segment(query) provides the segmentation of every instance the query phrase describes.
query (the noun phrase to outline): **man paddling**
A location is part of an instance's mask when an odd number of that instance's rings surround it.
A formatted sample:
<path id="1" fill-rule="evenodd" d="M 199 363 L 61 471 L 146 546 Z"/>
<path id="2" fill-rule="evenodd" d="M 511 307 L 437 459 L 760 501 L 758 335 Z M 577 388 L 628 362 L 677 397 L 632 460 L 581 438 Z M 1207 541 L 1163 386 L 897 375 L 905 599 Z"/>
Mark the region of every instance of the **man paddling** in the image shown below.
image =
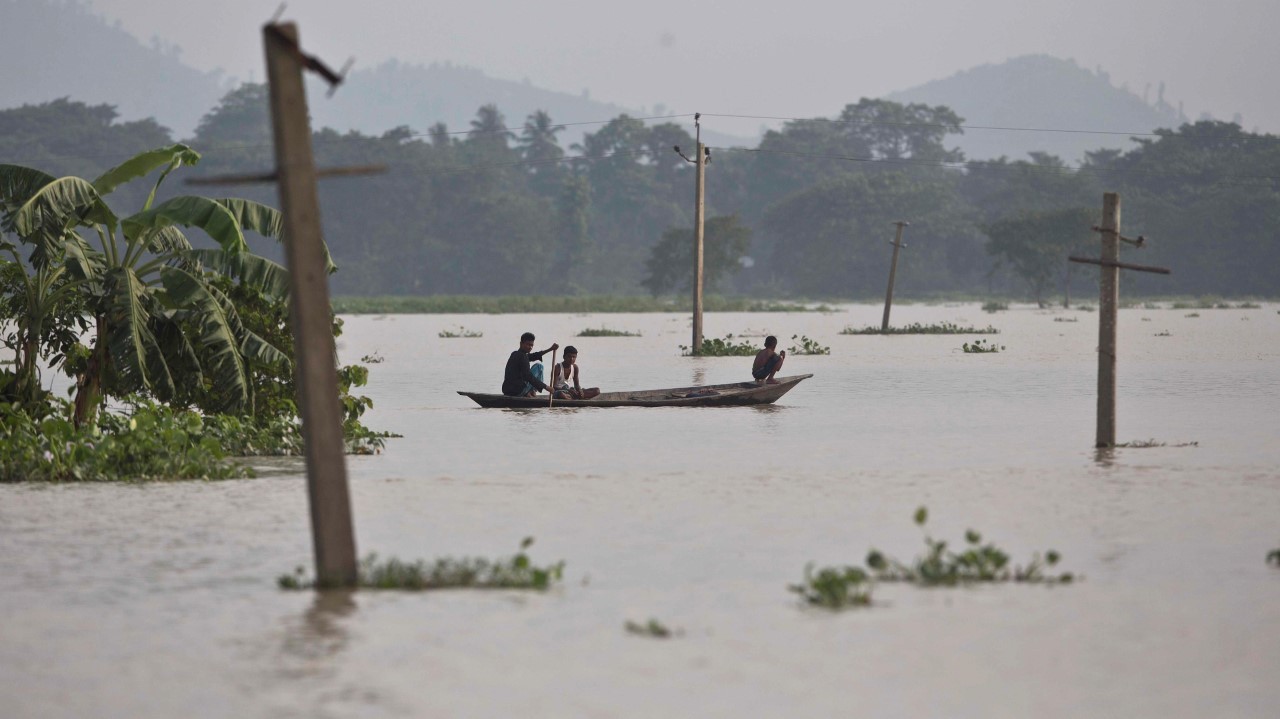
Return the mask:
<path id="1" fill-rule="evenodd" d="M 533 352 L 535 337 L 534 333 L 526 332 L 521 337 L 520 348 L 512 352 L 506 364 L 502 392 L 505 396 L 535 396 L 538 392 L 549 389 L 542 378 L 542 364 L 538 364 L 531 370 L 530 363 L 541 360 L 544 354 L 558 349 L 558 343 L 554 343 L 548 348 L 539 352 Z"/>

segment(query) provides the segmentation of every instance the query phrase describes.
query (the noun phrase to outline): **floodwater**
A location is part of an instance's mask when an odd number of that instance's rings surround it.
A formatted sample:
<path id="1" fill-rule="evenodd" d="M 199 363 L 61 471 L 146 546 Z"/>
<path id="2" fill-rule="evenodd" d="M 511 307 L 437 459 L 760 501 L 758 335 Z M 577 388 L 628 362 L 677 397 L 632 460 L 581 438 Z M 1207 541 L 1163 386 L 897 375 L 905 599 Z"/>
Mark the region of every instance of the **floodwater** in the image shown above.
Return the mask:
<path id="1" fill-rule="evenodd" d="M 682 315 L 350 316 L 339 348 L 344 362 L 373 354 L 369 425 L 402 433 L 382 455 L 349 459 L 359 550 L 404 558 L 510 555 L 527 535 L 535 563 L 567 562 L 564 583 L 545 593 L 483 591 L 316 593 L 279 591 L 275 576 L 310 563 L 310 538 L 300 461 L 263 463 L 272 472 L 255 480 L 111 486 L 0 486 L 0 715 L 7 717 L 422 717 L 489 716 L 1280 717 L 1280 571 L 1263 560 L 1280 542 L 1280 306 L 1221 310 L 1125 309 L 1120 312 L 1118 439 L 1163 441 L 1167 446 L 1094 452 L 1097 313 L 1019 307 L 989 316 L 971 305 L 896 306 L 894 324 L 947 321 L 999 328 L 999 354 L 962 354 L 962 336 L 841 336 L 841 327 L 879 325 L 880 307 L 861 304 L 825 314 L 709 314 L 706 336 L 806 335 L 832 348 L 830 356 L 790 356 L 782 374 L 814 373 L 773 407 L 480 410 L 454 390 L 497 391 L 505 358 L 524 330 L 579 348 L 585 383 L 612 390 L 745 380 L 749 358 L 680 358 L 689 320 Z M 860 563 L 872 545 L 907 560 L 924 547 L 910 516 L 920 504 L 929 507 L 931 535 L 958 541 L 970 526 L 1023 562 L 1034 552 L 1054 548 L 1083 581 L 1064 587 L 1008 585 L 961 589 L 878 586 L 872 608 L 833 614 L 801 607 L 786 586 L 800 580 L 806 564 Z M 654 618 L 682 633 L 666 641 L 629 635 L 623 623 Z M 574 338 L 580 330 L 604 326 L 643 334 L 637 338 Z M 461 326 L 484 337 L 441 340 L 436 333 Z"/>

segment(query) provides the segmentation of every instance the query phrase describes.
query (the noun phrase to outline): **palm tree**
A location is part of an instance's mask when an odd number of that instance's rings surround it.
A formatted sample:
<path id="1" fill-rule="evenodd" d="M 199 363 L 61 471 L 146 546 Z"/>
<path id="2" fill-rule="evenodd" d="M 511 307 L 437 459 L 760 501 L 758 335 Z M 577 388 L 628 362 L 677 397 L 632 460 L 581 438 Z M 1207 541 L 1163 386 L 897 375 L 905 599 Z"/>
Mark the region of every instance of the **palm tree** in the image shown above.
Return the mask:
<path id="1" fill-rule="evenodd" d="M 558 161 L 565 156 L 555 136 L 566 128 L 562 125 L 554 125 L 549 114 L 541 109 L 526 118 L 519 142 L 520 151 L 524 160 L 531 164 L 531 170 L 535 175 L 553 173 L 558 167 Z"/>
<path id="2" fill-rule="evenodd" d="M 86 366 L 77 376 L 74 420 L 78 425 L 93 419 L 107 380 L 115 393 L 147 391 L 166 401 L 174 395 L 176 383 L 214 384 L 227 391 L 221 411 L 241 411 L 251 403 L 247 362 L 277 363 L 288 361 L 283 353 L 242 326 L 233 303 L 210 282 L 222 272 L 275 298 L 286 296 L 289 276 L 283 267 L 248 251 L 244 229 L 279 239 L 284 225 L 276 210 L 247 200 L 180 196 L 155 205 L 156 190 L 173 170 L 199 162 L 200 154 L 184 145 L 177 144 L 139 154 L 90 182 L 78 177 L 55 178 L 21 166 L 0 165 L 0 222 L 32 250 L 27 260 L 37 273 L 64 270 L 94 321 L 93 346 Z M 162 169 L 141 211 L 121 219 L 102 199 L 118 186 Z M 219 245 L 219 250 L 195 250 L 179 227 L 200 229 Z M 82 230 L 96 236 L 96 246 L 83 237 Z"/>

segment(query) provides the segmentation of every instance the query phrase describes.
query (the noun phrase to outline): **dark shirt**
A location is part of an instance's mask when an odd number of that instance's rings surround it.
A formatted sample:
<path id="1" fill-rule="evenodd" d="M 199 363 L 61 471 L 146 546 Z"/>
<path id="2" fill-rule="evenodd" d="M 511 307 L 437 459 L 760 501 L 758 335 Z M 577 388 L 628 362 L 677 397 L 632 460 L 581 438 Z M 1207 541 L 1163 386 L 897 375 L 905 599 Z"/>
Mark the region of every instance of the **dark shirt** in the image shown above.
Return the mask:
<path id="1" fill-rule="evenodd" d="M 529 366 L 533 361 L 540 360 L 547 351 L 526 353 L 521 350 L 512 351 L 506 364 L 502 389 L 503 394 L 509 396 L 518 396 L 524 394 L 526 383 L 540 390 L 547 390 L 547 385 L 534 377 L 530 371 Z"/>

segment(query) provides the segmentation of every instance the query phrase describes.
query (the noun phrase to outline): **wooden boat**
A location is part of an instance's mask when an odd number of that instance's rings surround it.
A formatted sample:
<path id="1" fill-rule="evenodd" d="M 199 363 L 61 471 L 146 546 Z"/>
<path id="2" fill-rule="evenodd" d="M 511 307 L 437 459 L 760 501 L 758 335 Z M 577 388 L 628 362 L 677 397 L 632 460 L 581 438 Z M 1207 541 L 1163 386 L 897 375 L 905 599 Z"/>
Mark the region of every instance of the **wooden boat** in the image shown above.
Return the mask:
<path id="1" fill-rule="evenodd" d="M 752 381 L 678 388 L 614 392 L 606 392 L 588 400 L 555 400 L 551 407 L 605 407 L 638 406 L 646 407 L 723 406 L 771 404 L 812 374 L 777 378 L 777 384 L 762 384 Z M 545 394 L 533 397 L 515 397 L 503 395 L 458 391 L 459 394 L 470 398 L 484 408 L 548 408 L 548 398 Z"/>

